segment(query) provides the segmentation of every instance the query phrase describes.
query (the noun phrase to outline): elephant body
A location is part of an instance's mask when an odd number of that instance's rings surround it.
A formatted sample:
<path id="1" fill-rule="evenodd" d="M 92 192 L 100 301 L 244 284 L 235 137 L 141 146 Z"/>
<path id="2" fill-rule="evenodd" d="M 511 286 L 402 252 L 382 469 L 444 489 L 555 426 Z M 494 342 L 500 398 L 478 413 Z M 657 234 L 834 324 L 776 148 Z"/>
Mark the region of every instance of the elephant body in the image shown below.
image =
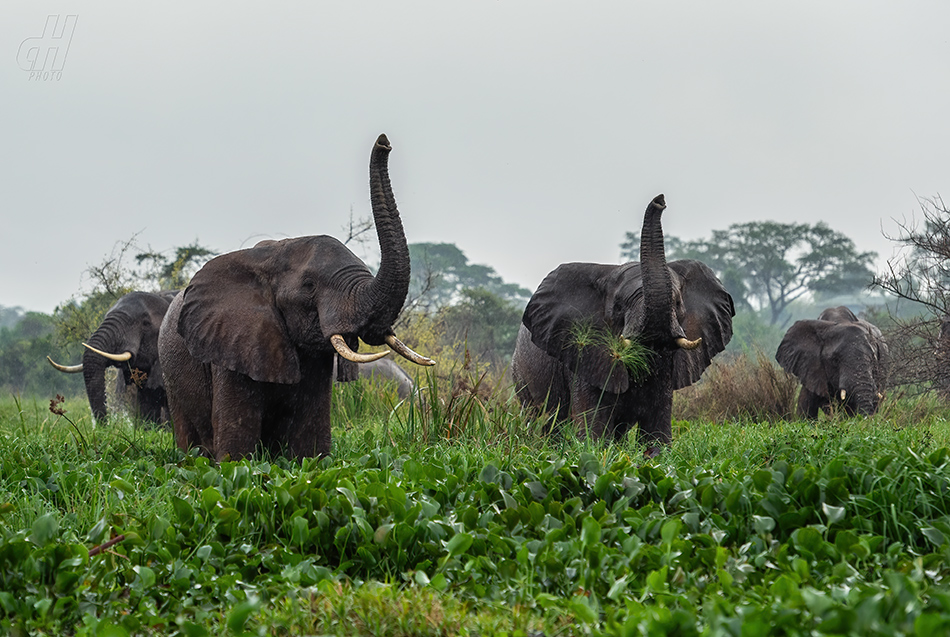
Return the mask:
<path id="1" fill-rule="evenodd" d="M 877 410 L 886 384 L 887 346 L 881 331 L 875 326 L 858 318 L 846 307 L 840 306 L 824 310 L 817 320 L 801 320 L 794 323 L 786 333 L 776 353 L 776 359 L 783 369 L 797 377 L 802 384 L 798 404 L 799 411 L 805 418 L 816 418 L 821 410 L 829 407 L 833 402 L 841 404 L 848 415 L 869 415 Z"/>
<path id="2" fill-rule="evenodd" d="M 81 365 L 66 369 L 59 365 L 53 365 L 64 371 L 82 371 L 86 390 L 93 416 L 101 424 L 108 418 L 104 372 L 109 367 L 116 367 L 119 371 L 118 386 L 125 388 L 135 385 L 139 416 L 146 420 L 157 423 L 165 421 L 163 411 L 167 408 L 166 395 L 158 353 L 159 330 L 170 303 L 178 291 L 148 292 L 136 291 L 124 295 L 109 309 L 98 328 L 88 339 Z M 126 356 L 128 360 L 114 360 L 99 353 L 104 352 L 120 357 Z"/>
<path id="3" fill-rule="evenodd" d="M 326 235 L 262 241 L 256 247 L 225 254 L 209 261 L 172 303 L 161 330 L 159 349 L 178 446 L 183 449 L 197 446 L 218 459 L 245 457 L 260 446 L 296 457 L 324 455 L 330 452 L 330 401 L 334 358 L 337 352 L 355 362 L 365 362 L 381 355 L 356 355 L 359 339 L 371 345 L 389 344 L 394 350 L 422 365 L 432 362 L 410 351 L 395 338 L 391 327 L 403 305 L 409 287 L 409 253 L 389 181 L 387 160 L 391 149 L 384 135 L 374 145 L 370 165 L 371 199 L 381 251 L 381 265 L 375 278 L 366 265 L 339 241 Z"/>
<path id="4" fill-rule="evenodd" d="M 651 453 L 671 439 L 672 391 L 696 382 L 715 355 L 724 349 L 732 334 L 733 300 L 714 273 L 703 263 L 689 259 L 666 263 L 660 217 L 666 202 L 661 194 L 646 209 L 641 236 L 641 261 L 619 265 L 568 263 L 555 268 L 542 282 L 525 309 L 511 365 L 516 390 L 525 405 L 554 411 L 557 422 L 570 420 L 595 440 L 607 435 L 617 440 L 635 425 L 639 425 L 639 439 Z M 645 375 L 631 375 L 604 344 L 579 345 L 574 329 L 582 323 L 601 333 L 637 341 L 652 352 Z"/>

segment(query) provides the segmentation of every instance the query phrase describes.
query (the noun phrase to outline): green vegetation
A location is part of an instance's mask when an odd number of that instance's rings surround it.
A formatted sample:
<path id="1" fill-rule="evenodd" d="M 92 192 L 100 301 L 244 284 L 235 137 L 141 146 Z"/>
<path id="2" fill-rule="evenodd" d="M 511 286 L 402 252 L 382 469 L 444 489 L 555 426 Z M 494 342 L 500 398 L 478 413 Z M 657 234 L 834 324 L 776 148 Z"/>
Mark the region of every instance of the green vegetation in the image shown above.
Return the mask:
<path id="1" fill-rule="evenodd" d="M 506 388 L 485 397 L 464 367 L 448 378 L 431 376 L 423 383 L 424 402 L 397 402 L 393 394 L 356 383 L 335 388 L 333 457 L 297 463 L 269 456 L 219 464 L 176 450 L 170 432 L 123 422 L 93 429 L 84 400 L 69 400 L 50 411 L 45 401 L 0 401 L 0 632 L 12 634 L 333 635 L 830 634 L 939 634 L 950 629 L 950 413 L 939 403 L 886 403 L 881 415 L 865 419 L 823 418 L 816 422 L 675 420 L 673 445 L 658 458 L 646 461 L 632 439 L 620 446 L 541 436 L 537 422 L 520 413 Z"/>

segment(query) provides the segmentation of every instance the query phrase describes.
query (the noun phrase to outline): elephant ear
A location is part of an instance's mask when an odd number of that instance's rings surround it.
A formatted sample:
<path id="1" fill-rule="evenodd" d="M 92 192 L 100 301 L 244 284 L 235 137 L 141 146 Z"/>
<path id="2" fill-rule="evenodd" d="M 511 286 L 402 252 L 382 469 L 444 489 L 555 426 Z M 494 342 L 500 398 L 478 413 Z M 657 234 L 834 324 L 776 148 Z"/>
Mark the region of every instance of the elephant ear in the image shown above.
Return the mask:
<path id="1" fill-rule="evenodd" d="M 567 263 L 558 267 L 545 278 L 527 305 L 522 321 L 530 333 L 534 344 L 592 385 L 611 393 L 622 393 L 629 388 L 629 376 L 623 365 L 618 365 L 603 345 L 593 343 L 578 345 L 577 330 L 581 328 L 596 331 L 612 331 L 606 308 L 605 281 L 618 266 L 584 263 Z"/>
<path id="2" fill-rule="evenodd" d="M 713 357 L 724 350 L 732 336 L 732 318 L 735 314 L 733 299 L 711 269 L 702 262 L 694 260 L 676 260 L 668 264 L 674 275 L 674 286 L 678 286 L 683 305 L 684 315 L 678 318 L 688 340 L 702 339 L 700 346 L 692 350 L 679 349 L 674 353 L 673 390 L 679 389 L 695 383 L 710 364 Z"/>
<path id="3" fill-rule="evenodd" d="M 253 248 L 226 254 L 211 260 L 195 275 L 184 293 L 178 328 L 191 355 L 201 362 L 213 364 L 247 375 L 255 381 L 288 384 L 298 383 L 301 378 L 297 353 L 276 306 L 269 286 L 257 274 L 253 264 L 261 257 Z"/>
<path id="4" fill-rule="evenodd" d="M 828 323 L 827 321 L 801 320 L 793 324 L 786 333 L 776 352 L 776 360 L 784 370 L 796 376 L 805 388 L 819 396 L 828 397 L 829 379 L 822 361 L 822 354 L 824 339 L 822 335 Z"/>

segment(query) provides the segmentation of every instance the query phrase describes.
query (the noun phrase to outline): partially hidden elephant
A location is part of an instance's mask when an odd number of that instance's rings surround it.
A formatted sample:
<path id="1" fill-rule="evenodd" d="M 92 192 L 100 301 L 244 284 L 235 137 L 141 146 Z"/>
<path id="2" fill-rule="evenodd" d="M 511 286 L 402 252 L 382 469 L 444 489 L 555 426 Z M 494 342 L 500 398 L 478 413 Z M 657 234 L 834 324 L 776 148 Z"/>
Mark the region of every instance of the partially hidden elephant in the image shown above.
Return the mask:
<path id="1" fill-rule="evenodd" d="M 641 261 L 617 265 L 566 262 L 547 275 L 525 308 L 511 364 L 512 377 L 522 404 L 554 413 L 556 422 L 573 421 L 583 433 L 597 440 L 607 435 L 618 440 L 635 425 L 639 425 L 638 440 L 647 447 L 647 455 L 655 455 L 671 438 L 672 391 L 695 383 L 717 353 L 721 352 L 732 337 L 733 299 L 710 268 L 697 260 L 666 261 L 660 214 L 666 207 L 664 195 L 659 195 L 646 207 L 641 234 Z M 633 376 L 602 341 L 583 345 L 575 335 L 579 324 L 602 334 L 637 341 L 651 352 L 646 373 Z"/>
<path id="2" fill-rule="evenodd" d="M 81 365 L 62 365 L 47 357 L 51 365 L 65 373 L 83 373 L 85 386 L 93 417 L 97 423 L 105 423 L 108 417 L 104 373 L 107 367 L 116 367 L 119 371 L 118 386 L 125 388 L 133 386 L 137 389 L 138 414 L 142 419 L 155 423 L 163 422 L 166 418 L 167 402 L 158 353 L 158 337 L 161 324 L 172 300 L 179 291 L 146 292 L 134 291 L 123 296 L 108 310 L 101 323 L 84 344 L 85 348 Z"/>
<path id="3" fill-rule="evenodd" d="M 372 346 L 385 345 L 415 363 L 428 366 L 435 362 L 414 352 L 396 338 L 392 328 L 407 296 L 410 279 L 410 261 L 407 243 L 389 179 L 388 162 L 391 147 L 385 134 L 378 137 L 370 158 L 371 203 L 382 259 L 376 275 L 340 241 L 326 235 L 262 241 L 253 247 L 218 256 L 204 265 L 172 303 L 159 335 L 159 351 L 177 444 L 182 449 L 198 447 L 218 460 L 244 458 L 260 447 L 297 458 L 328 454 L 331 448 L 330 407 L 334 358 L 338 352 L 346 361 L 338 376 L 342 381 L 355 375 L 354 363 L 366 363 L 389 353 L 358 354 L 359 339 Z"/>
<path id="4" fill-rule="evenodd" d="M 363 379 L 375 382 L 394 383 L 399 400 L 404 400 L 410 396 L 414 388 L 413 381 L 407 372 L 396 362 L 388 358 L 376 360 L 356 365 L 357 375 L 353 377 L 343 376 L 341 382 L 348 382 Z M 339 354 L 335 361 L 333 375 L 339 380 L 341 376 L 337 369 L 337 365 L 340 361 Z M 342 364 L 346 365 L 345 358 Z"/>
<path id="5" fill-rule="evenodd" d="M 821 410 L 829 408 L 832 403 L 841 404 L 848 415 L 868 415 L 876 412 L 886 386 L 888 348 L 880 329 L 868 322 L 860 319 L 846 306 L 825 309 L 816 320 L 797 320 L 787 331 L 776 352 L 776 359 L 781 367 L 798 378 L 802 385 L 799 395 L 798 408 L 801 415 L 807 418 L 816 418 Z"/>

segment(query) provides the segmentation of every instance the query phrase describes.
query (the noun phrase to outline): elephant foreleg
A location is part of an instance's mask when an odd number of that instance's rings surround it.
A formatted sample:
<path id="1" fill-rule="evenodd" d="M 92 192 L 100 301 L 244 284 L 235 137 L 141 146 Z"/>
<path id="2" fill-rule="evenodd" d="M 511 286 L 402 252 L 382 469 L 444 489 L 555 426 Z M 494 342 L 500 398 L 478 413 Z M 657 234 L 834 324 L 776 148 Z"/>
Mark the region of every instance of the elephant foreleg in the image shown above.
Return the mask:
<path id="1" fill-rule="evenodd" d="M 212 367 L 212 387 L 213 397 L 211 418 L 214 455 L 218 461 L 229 459 L 238 460 L 251 455 L 255 450 L 260 439 L 264 414 L 264 384 L 253 381 L 245 375 L 218 367 Z"/>

